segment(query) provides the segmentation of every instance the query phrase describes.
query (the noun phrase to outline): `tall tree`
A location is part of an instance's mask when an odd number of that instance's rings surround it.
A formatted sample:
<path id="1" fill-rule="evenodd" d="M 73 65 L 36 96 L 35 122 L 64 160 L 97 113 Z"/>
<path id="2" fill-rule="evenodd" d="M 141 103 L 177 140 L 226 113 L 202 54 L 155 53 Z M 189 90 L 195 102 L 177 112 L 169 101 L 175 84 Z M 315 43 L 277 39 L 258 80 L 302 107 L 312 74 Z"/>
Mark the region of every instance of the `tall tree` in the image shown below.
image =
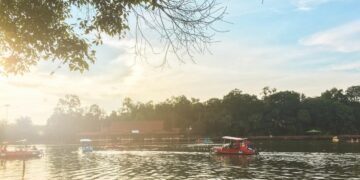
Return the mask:
<path id="1" fill-rule="evenodd" d="M 347 98 L 342 89 L 333 88 L 329 90 L 327 90 L 321 94 L 321 97 L 325 99 L 332 100 L 330 101 L 335 101 L 339 102 L 346 103 L 348 99 Z"/>
<path id="2" fill-rule="evenodd" d="M 297 118 L 297 113 L 300 103 L 300 94 L 296 92 L 290 91 L 282 91 L 270 95 L 270 96 L 265 97 L 264 101 L 266 106 L 266 109 L 264 113 L 264 120 L 266 127 L 271 129 L 269 133 L 276 134 L 290 134 L 296 130 Z"/>
<path id="3" fill-rule="evenodd" d="M 236 89 L 231 91 L 226 95 L 225 95 L 223 99 L 224 107 L 230 114 L 229 114 L 232 118 L 231 129 L 230 133 L 234 135 L 243 135 L 251 133 L 251 130 L 255 125 L 256 127 L 262 112 L 262 104 L 256 96 L 242 93 L 242 91 Z"/>
<path id="4" fill-rule="evenodd" d="M 348 97 L 349 101 L 354 102 L 360 103 L 360 86 L 353 86 L 349 87 L 346 91 L 346 96 Z"/>
<path id="5" fill-rule="evenodd" d="M 102 122 L 105 118 L 105 112 L 101 109 L 99 105 L 95 104 L 93 104 L 86 110 L 84 115 L 81 119 L 79 130 L 84 131 L 96 131 L 100 130 L 101 124 Z"/>
<path id="6" fill-rule="evenodd" d="M 70 138 L 74 137 L 79 130 L 81 130 L 82 125 L 81 127 L 83 116 L 83 109 L 81 106 L 81 102 L 79 97 L 75 95 L 67 95 L 63 98 L 60 98 L 55 108 L 53 113 L 50 117 L 47 122 L 48 129 L 48 133 L 61 140 L 72 139 Z"/>
<path id="7" fill-rule="evenodd" d="M 55 108 L 55 112 L 60 113 L 82 113 L 81 104 L 80 98 L 76 95 L 70 94 L 66 94 L 64 98 L 60 98 L 58 102 L 56 107 Z"/>

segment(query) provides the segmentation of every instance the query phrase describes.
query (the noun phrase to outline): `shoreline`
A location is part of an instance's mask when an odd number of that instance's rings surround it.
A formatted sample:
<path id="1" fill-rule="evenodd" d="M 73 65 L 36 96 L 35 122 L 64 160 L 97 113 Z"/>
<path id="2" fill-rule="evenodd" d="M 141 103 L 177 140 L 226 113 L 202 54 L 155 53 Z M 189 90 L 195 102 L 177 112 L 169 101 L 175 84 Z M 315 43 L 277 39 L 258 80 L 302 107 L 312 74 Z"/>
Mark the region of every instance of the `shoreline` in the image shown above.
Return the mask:
<path id="1" fill-rule="evenodd" d="M 297 136 L 249 136 L 248 139 L 251 140 L 331 140 L 335 135 L 301 135 Z M 340 140 L 347 140 L 356 139 L 360 139 L 360 135 L 336 135 Z"/>
<path id="2" fill-rule="evenodd" d="M 144 137 L 140 138 L 126 138 L 114 140 L 110 139 L 102 139 L 92 138 L 94 145 L 107 144 L 119 144 L 123 145 L 140 144 L 201 144 L 209 140 L 213 142 L 220 143 L 224 140 L 220 137 L 206 137 L 194 136 L 192 137 L 184 137 L 178 138 L 180 137 L 171 138 L 167 137 L 149 138 Z M 334 136 L 332 135 L 301 135 L 297 136 L 249 136 L 245 137 L 251 141 L 264 140 L 273 141 L 292 140 L 296 141 L 317 140 L 331 141 Z M 56 143 L 49 141 L 30 140 L 28 144 L 42 144 L 51 146 L 66 145 L 79 145 L 78 140 L 73 140 L 65 142 L 60 142 Z M 351 139 L 360 141 L 360 135 L 337 135 L 338 139 L 342 142 L 349 142 Z M 18 143 L 13 143 L 16 144 Z"/>

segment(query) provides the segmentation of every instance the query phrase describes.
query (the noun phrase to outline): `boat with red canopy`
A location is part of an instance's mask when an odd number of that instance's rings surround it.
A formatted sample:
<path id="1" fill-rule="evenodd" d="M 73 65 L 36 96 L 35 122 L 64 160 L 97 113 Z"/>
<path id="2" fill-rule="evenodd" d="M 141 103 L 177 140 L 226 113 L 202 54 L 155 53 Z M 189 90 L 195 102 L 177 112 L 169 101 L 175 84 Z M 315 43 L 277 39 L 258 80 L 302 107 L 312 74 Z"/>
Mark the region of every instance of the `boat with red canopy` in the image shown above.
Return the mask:
<path id="1" fill-rule="evenodd" d="M 229 154 L 248 155 L 253 155 L 258 154 L 258 153 L 253 146 L 251 142 L 246 139 L 248 138 L 235 137 L 227 136 L 223 136 L 222 139 L 224 139 L 224 145 L 219 147 L 213 147 L 213 152 L 217 154 Z M 230 143 L 225 143 L 228 142 Z"/>
<path id="2" fill-rule="evenodd" d="M 0 159 L 21 159 L 32 158 L 41 157 L 43 153 L 42 151 L 38 149 L 34 146 L 28 146 L 24 144 L 27 141 L 25 140 L 19 140 L 21 141 L 16 141 L 22 143 L 23 145 L 12 147 L 12 150 L 9 150 L 8 145 L 7 143 L 0 144 Z"/>

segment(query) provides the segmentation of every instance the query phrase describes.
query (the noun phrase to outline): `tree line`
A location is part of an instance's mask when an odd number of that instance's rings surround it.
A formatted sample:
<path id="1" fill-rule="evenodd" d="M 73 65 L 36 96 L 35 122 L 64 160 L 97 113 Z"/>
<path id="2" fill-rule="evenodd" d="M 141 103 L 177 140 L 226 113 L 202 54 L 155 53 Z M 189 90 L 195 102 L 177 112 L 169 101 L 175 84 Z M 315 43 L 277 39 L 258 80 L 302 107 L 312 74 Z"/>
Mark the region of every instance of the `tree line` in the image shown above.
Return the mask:
<path id="1" fill-rule="evenodd" d="M 312 130 L 320 131 L 323 134 L 357 134 L 360 130 L 360 86 L 352 86 L 344 90 L 335 88 L 327 90 L 317 97 L 307 97 L 303 94 L 293 91 L 278 91 L 269 87 L 265 87 L 260 98 L 254 95 L 243 93 L 241 90 L 235 89 L 231 91 L 222 98 L 212 98 L 206 101 L 202 102 L 198 99 L 183 96 L 173 97 L 158 103 L 149 102 L 145 103 L 138 102 L 134 102 L 130 99 L 126 98 L 120 111 L 114 111 L 104 120 L 142 121 L 160 120 L 164 121 L 166 129 L 179 128 L 184 132 L 191 129 L 192 133 L 207 136 L 232 135 L 236 136 L 263 135 L 303 135 Z"/>
<path id="2" fill-rule="evenodd" d="M 113 121 L 163 121 L 165 129 L 169 130 L 177 128 L 183 133 L 187 133 L 191 130 L 192 134 L 211 137 L 226 135 L 241 136 L 296 135 L 307 135 L 308 131 L 315 130 L 326 135 L 351 134 L 356 134 L 360 133 L 360 86 L 351 86 L 345 90 L 334 88 L 327 90 L 316 97 L 306 97 L 304 94 L 293 91 L 279 91 L 267 87 L 263 88 L 261 97 L 245 93 L 238 89 L 234 89 L 221 98 L 212 98 L 202 102 L 198 99 L 184 96 L 178 96 L 169 98 L 164 101 L 156 103 L 150 101 L 145 103 L 141 102 L 136 102 L 129 98 L 124 98 L 122 106 L 108 114 L 98 105 L 94 104 L 87 107 L 82 106 L 80 98 L 75 95 L 67 95 L 59 100 L 52 115 L 48 119 L 45 131 L 47 138 L 53 138 L 70 139 L 80 132 L 95 132 L 100 130 L 102 126 L 107 126 Z M 31 127 L 31 121 L 23 117 L 17 120 L 18 127 Z"/>

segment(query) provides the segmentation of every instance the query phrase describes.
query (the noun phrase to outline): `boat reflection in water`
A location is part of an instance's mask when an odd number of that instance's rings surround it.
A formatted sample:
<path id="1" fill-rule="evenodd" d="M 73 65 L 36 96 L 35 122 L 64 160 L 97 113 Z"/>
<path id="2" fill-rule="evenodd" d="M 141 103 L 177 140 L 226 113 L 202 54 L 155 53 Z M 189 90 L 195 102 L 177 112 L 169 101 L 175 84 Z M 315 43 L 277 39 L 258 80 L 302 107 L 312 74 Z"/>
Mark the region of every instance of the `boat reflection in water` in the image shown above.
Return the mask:
<path id="1" fill-rule="evenodd" d="M 219 154 L 220 155 L 212 156 L 212 159 L 216 161 L 225 166 L 236 166 L 245 167 L 249 166 L 250 163 L 254 160 L 255 156 L 249 156 L 237 155 L 233 154 L 229 155 Z"/>
<path id="2" fill-rule="evenodd" d="M 13 162 L 15 161 L 19 162 L 20 161 L 22 165 L 21 164 L 22 170 L 21 179 L 25 179 L 26 165 L 26 161 L 30 159 L 34 159 L 39 158 L 43 156 L 43 151 L 39 149 L 38 150 L 36 146 L 30 146 L 26 144 L 26 139 L 18 141 L 17 140 L 15 144 L 21 144 L 19 145 L 13 145 L 9 147 L 7 142 L 3 142 L 0 146 L 0 168 L 6 168 L 6 165 L 7 161 Z"/>

